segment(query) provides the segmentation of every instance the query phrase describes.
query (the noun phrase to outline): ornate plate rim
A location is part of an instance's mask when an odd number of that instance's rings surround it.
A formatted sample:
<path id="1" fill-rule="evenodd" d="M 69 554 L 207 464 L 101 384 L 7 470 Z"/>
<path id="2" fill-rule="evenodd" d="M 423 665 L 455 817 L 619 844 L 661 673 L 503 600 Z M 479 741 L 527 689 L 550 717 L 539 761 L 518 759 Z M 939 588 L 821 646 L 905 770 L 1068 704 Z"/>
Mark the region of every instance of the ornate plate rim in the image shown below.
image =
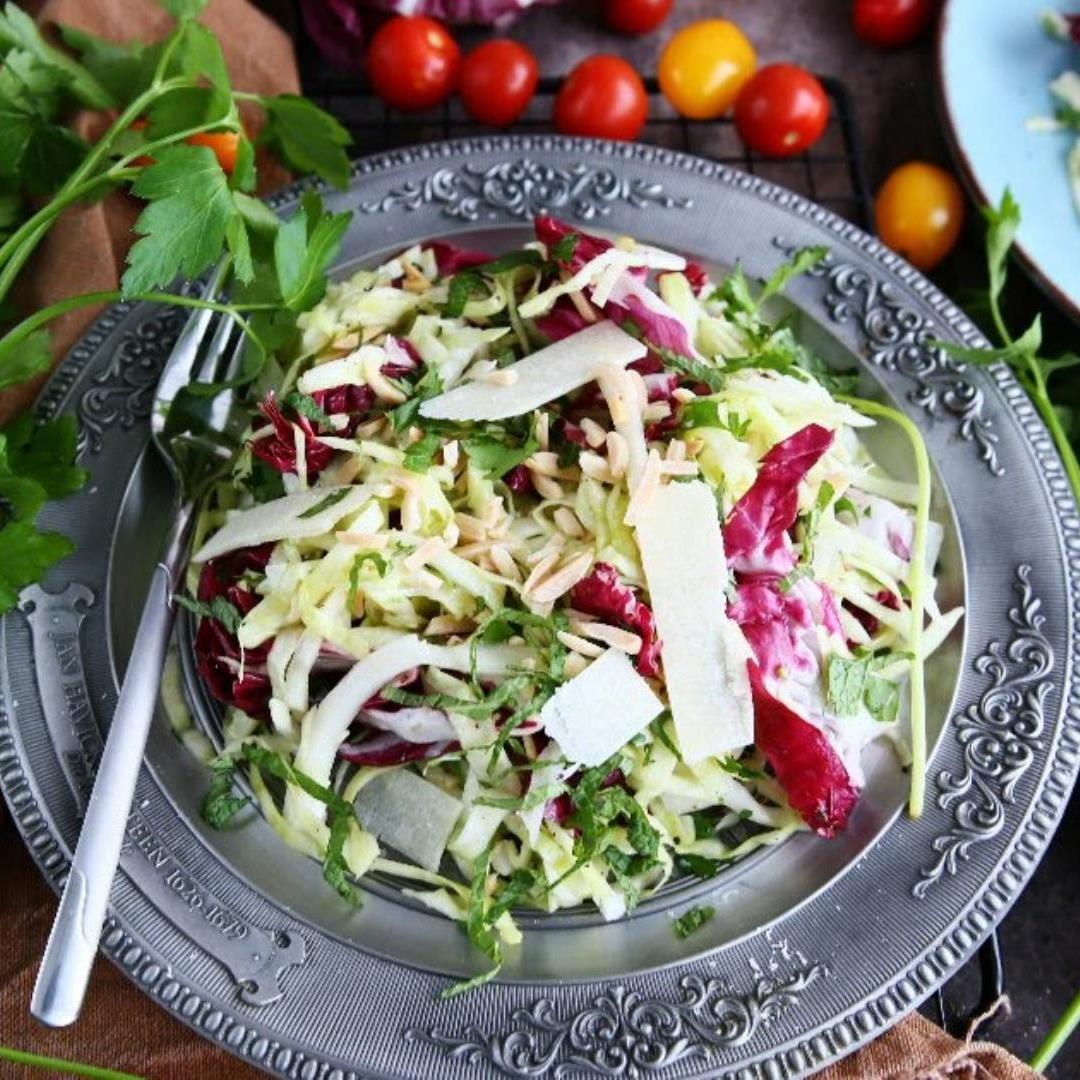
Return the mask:
<path id="1" fill-rule="evenodd" d="M 1045 767 L 1004 852 L 964 902 L 949 927 L 922 949 L 916 962 L 881 983 L 878 996 L 785 1043 L 756 1051 L 739 1076 L 791 1075 L 818 1068 L 852 1051 L 911 1008 L 965 959 L 1015 900 L 1060 818 L 1080 761 L 1080 692 L 1074 675 L 1080 644 L 1071 637 L 1080 585 L 1080 520 L 1057 455 L 1035 411 L 1008 369 L 994 368 L 989 375 L 1018 426 L 1056 518 L 1067 585 L 1063 612 L 1068 634 L 1059 713 Z M 447 141 L 359 159 L 353 166 L 353 180 L 399 167 L 482 153 L 544 153 L 550 150 L 652 164 L 705 176 L 785 207 L 812 226 L 851 245 L 871 265 L 912 291 L 959 339 L 974 345 L 983 341 L 977 329 L 944 294 L 876 240 L 821 207 L 778 186 L 695 157 L 655 147 L 546 136 L 497 136 Z M 550 1001 L 540 998 L 529 1016 L 514 1012 L 516 1027 L 501 1041 L 474 1028 L 444 1039 L 452 1056 L 521 1075 L 541 1075 L 500 1055 L 531 1025 L 555 1033 L 561 1047 L 575 1024 L 587 1016 L 592 1023 L 614 1008 L 616 1025 L 639 1021 L 641 1008 L 661 1027 L 666 1006 L 678 1019 L 672 1038 L 696 1018 L 724 1022 L 720 1012 L 709 1012 L 715 988 L 687 976 L 680 984 L 685 998 L 679 1003 L 650 1002 L 616 985 L 584 1011 L 551 1027 Z M 51 824 L 39 811 L 35 781 L 22 773 L 6 705 L 10 675 L 6 663 L 0 668 L 0 785 L 32 855 L 54 888 L 62 881 L 66 861 Z M 284 1046 L 244 1031 L 251 1018 L 238 1012 L 208 1023 L 183 1009 L 184 992 L 169 998 L 155 995 L 195 1029 L 268 1070 L 291 1076 L 352 1076 L 300 1051 L 283 1056 Z M 104 340 L 133 310 L 120 304 L 103 315 L 61 365 L 38 401 L 39 415 L 53 413 Z M 140 938 L 112 919 L 105 938 L 105 951 L 146 988 L 163 977 L 150 948 L 140 948 Z M 558 1076 L 574 1068 L 628 1075 L 670 1066 L 695 1055 L 685 1046 L 675 1055 L 669 1046 L 656 1061 L 624 1056 L 617 1067 L 597 1067 L 598 1059 L 551 1057 Z M 1041 635 L 1040 601 L 1031 590 L 1030 567 L 1018 567 L 1020 602 L 1009 614 L 1025 642 Z M 773 983 L 762 968 L 753 991 L 738 998 L 741 1008 L 759 1008 L 787 992 L 783 977 Z M 968 857 L 961 847 L 941 850 L 941 861 L 924 875 L 924 890 L 956 870 L 956 860 Z M 1008 663 L 1018 658 L 997 653 L 993 642 L 980 661 L 997 685 L 1009 685 Z M 992 472 L 996 466 L 995 437 L 981 433 L 965 431 Z M 818 978 L 824 972 L 795 953 L 795 982 Z M 274 205 L 284 205 L 311 185 L 302 180 L 274 196 Z M 409 1029 L 406 1039 L 438 1043 L 439 1032 Z M 785 942 L 772 942 L 767 933 L 763 939 L 786 960 L 793 958 Z M 961 411 L 961 427 L 972 419 Z M 646 1039 L 643 1053 L 656 1048 Z M 0 647 L 7 624 L 0 624 Z M 1041 696 L 1036 710 L 1042 723 Z"/>

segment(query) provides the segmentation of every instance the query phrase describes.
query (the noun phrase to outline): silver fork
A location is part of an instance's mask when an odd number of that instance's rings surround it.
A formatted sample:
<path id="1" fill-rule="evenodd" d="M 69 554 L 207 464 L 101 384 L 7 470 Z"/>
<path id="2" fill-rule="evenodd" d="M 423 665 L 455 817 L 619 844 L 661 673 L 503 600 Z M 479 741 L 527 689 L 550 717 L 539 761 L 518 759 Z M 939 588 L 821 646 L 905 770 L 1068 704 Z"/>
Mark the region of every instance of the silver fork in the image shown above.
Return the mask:
<path id="1" fill-rule="evenodd" d="M 234 320 L 200 308 L 188 319 L 165 366 L 156 391 L 151 422 L 152 441 L 167 464 L 176 485 L 174 516 L 159 562 L 155 568 L 68 877 L 41 964 L 31 1003 L 31 1014 L 51 1027 L 74 1023 L 80 1013 L 97 950 L 152 716 L 156 705 L 167 648 L 175 617 L 173 596 L 182 574 L 198 499 L 207 482 L 231 455 L 222 437 L 228 433 L 235 395 L 231 389 L 200 401 L 202 414 L 193 427 L 171 411 L 181 390 L 190 383 L 227 381 L 236 375 L 242 360 L 244 340 Z M 204 299 L 217 295 L 225 271 L 221 266 L 204 289 Z"/>

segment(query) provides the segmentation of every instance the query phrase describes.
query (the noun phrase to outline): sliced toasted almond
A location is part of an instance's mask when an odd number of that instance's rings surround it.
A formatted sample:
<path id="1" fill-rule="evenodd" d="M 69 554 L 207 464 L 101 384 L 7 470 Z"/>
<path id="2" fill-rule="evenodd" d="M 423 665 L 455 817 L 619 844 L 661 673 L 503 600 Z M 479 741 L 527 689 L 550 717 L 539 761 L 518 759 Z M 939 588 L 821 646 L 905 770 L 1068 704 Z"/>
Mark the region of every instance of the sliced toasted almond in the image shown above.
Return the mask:
<path id="1" fill-rule="evenodd" d="M 556 500 L 563 498 L 564 494 L 564 490 L 560 483 L 551 477 L 540 474 L 532 473 L 532 482 L 537 492 L 543 499 Z"/>
<path id="2" fill-rule="evenodd" d="M 607 456 L 608 466 L 612 476 L 617 479 L 621 478 L 626 473 L 629 462 L 629 446 L 627 440 L 617 432 L 609 432 L 606 439 L 607 447 Z"/>
<path id="3" fill-rule="evenodd" d="M 594 420 L 587 417 L 581 421 L 581 426 L 588 444 L 594 451 L 605 445 L 607 430 Z"/>
<path id="4" fill-rule="evenodd" d="M 579 458 L 579 467 L 585 476 L 602 483 L 612 483 L 614 478 L 609 467 L 607 459 L 590 451 L 583 451 Z"/>
<path id="5" fill-rule="evenodd" d="M 531 590 L 533 600 L 537 603 L 552 603 L 571 589 L 589 573 L 593 560 L 591 552 L 581 552 L 562 566 L 552 572 Z"/>
<path id="6" fill-rule="evenodd" d="M 550 417 L 549 413 L 543 410 L 539 410 L 534 413 L 535 421 L 535 431 L 538 442 L 542 451 L 548 451 L 550 442 Z"/>
<path id="7" fill-rule="evenodd" d="M 340 530 L 335 533 L 335 538 L 340 542 L 352 546 L 356 546 L 375 551 L 384 550 L 387 546 L 390 538 L 385 534 L 380 534 L 346 530 Z"/>
<path id="8" fill-rule="evenodd" d="M 672 397 L 677 401 L 683 404 L 686 404 L 694 400 L 697 396 L 690 388 L 684 387 L 677 387 L 672 393 Z"/>
<path id="9" fill-rule="evenodd" d="M 660 478 L 661 460 L 658 453 L 655 449 L 650 449 L 643 473 L 631 496 L 624 519 L 625 523 L 629 525 L 635 525 L 652 500 L 659 488 Z"/>
<path id="10" fill-rule="evenodd" d="M 640 652 L 642 645 L 642 640 L 640 636 L 632 632 L 608 624 L 592 622 L 584 622 L 571 620 L 571 629 L 582 636 L 602 643 L 631 655 L 635 655 Z"/>
<path id="11" fill-rule="evenodd" d="M 665 419 L 671 415 L 671 407 L 669 403 L 665 401 L 658 401 L 644 405 L 642 412 L 643 420 L 647 423 L 654 423 Z"/>
<path id="12" fill-rule="evenodd" d="M 403 560 L 403 566 L 410 571 L 417 570 L 424 566 L 437 556 L 446 550 L 444 542 L 438 537 L 431 537 L 423 542 Z"/>
<path id="13" fill-rule="evenodd" d="M 456 440 L 452 440 L 443 445 L 442 450 L 442 454 L 443 464 L 452 470 L 456 469 L 460 458 L 460 443 Z"/>
<path id="14" fill-rule="evenodd" d="M 556 635 L 557 639 L 569 649 L 583 657 L 592 658 L 599 657 L 605 651 L 603 647 L 588 641 L 574 633 L 559 630 Z"/>
<path id="15" fill-rule="evenodd" d="M 534 589 L 542 582 L 558 563 L 560 556 L 560 551 L 551 551 L 538 560 L 533 567 L 523 586 L 523 593 L 531 595 Z"/>
<path id="16" fill-rule="evenodd" d="M 667 461 L 682 461 L 686 459 L 687 453 L 687 448 L 685 443 L 680 439 L 673 439 L 667 445 L 664 456 Z"/>
<path id="17" fill-rule="evenodd" d="M 554 511 L 553 518 L 554 522 L 563 534 L 575 539 L 585 537 L 585 530 L 573 510 L 565 506 L 560 506 Z"/>
<path id="18" fill-rule="evenodd" d="M 509 550 L 501 544 L 494 544 L 490 550 L 490 559 L 497 573 L 510 580 L 516 582 L 521 582 L 521 573 Z"/>

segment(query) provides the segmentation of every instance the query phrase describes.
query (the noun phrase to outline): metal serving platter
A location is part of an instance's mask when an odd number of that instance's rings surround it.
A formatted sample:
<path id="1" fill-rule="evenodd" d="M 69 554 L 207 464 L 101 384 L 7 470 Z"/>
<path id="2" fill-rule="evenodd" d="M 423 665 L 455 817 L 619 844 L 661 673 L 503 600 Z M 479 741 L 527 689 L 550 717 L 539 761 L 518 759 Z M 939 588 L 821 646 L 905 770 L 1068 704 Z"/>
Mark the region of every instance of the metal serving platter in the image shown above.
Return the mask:
<path id="1" fill-rule="evenodd" d="M 391 881 L 367 882 L 363 909 L 350 910 L 324 885 L 318 865 L 285 847 L 254 812 L 225 833 L 208 830 L 197 814 L 208 773 L 178 742 L 163 713 L 153 727 L 102 947 L 149 995 L 208 1038 L 273 1074 L 310 1080 L 367 1076 L 798 1076 L 812 1072 L 885 1030 L 960 966 L 1015 900 L 1051 836 L 1075 777 L 1080 743 L 1073 623 L 1080 568 L 1080 518 L 1048 435 L 1008 370 L 968 370 L 930 346 L 936 337 L 980 345 L 976 327 L 924 278 L 871 237 L 798 195 L 726 167 L 659 148 L 540 136 L 475 138 L 386 154 L 356 163 L 352 187 L 328 201 L 356 214 L 341 260 L 341 273 L 421 239 L 442 236 L 498 251 L 524 238 L 531 215 L 545 209 L 592 229 L 625 233 L 765 277 L 794 247 L 826 243 L 830 259 L 788 290 L 799 334 L 831 361 L 863 370 L 865 392 L 893 401 L 921 423 L 935 464 L 935 515 L 948 529 L 940 570 L 942 604 L 964 603 L 968 616 L 929 667 L 932 760 L 926 814 L 916 822 L 902 811 L 907 781 L 888 750 L 867 755 L 868 785 L 846 834 L 833 842 L 802 835 L 705 883 L 676 883 L 624 921 L 609 925 L 585 911 L 524 917 L 525 937 L 497 982 L 450 1002 L 437 999 L 450 980 L 482 969 L 460 928 L 404 899 Z M 79 550 L 0 624 L 0 784 L 32 853 L 53 887 L 61 887 L 169 504 L 163 470 L 147 450 L 148 414 L 156 377 L 183 320 L 178 313 L 139 303 L 112 308 L 77 346 L 40 399 L 42 416 L 73 411 L 81 421 L 89 488 L 46 513 L 45 524 L 72 535 Z M 701 901 L 715 905 L 718 918 L 684 942 L 672 934 L 672 917 Z M 908 456 L 894 433 L 882 430 L 871 447 L 901 476 Z M 198 721 L 212 728 L 213 712 L 190 679 L 187 692 Z M 280 195 L 282 209 L 299 195 L 299 186 Z"/>

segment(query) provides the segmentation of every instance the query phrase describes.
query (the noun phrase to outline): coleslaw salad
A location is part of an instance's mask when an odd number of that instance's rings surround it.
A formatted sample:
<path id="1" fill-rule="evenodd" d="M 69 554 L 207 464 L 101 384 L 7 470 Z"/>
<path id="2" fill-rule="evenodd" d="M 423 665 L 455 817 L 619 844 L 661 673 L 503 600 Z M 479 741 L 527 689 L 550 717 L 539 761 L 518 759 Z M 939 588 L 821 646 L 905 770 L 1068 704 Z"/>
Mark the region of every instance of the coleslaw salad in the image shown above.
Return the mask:
<path id="1" fill-rule="evenodd" d="M 911 771 L 911 813 L 921 813 L 926 750 L 922 666 L 963 615 L 936 605 L 934 571 L 944 532 L 930 517 L 930 466 L 916 426 L 892 408 L 853 397 L 855 378 L 831 372 L 773 312 L 773 298 L 826 252 L 808 248 L 757 290 L 738 269 L 719 282 L 681 256 L 625 238 L 608 240 L 541 216 L 533 242 L 498 257 L 432 241 L 338 283 L 303 317 L 297 357 L 266 393 L 229 478 L 218 485 L 202 511 L 189 576 L 199 672 L 227 711 L 204 816 L 225 828 L 248 801 L 233 782 L 242 769 L 265 817 L 287 843 L 323 861 L 328 883 L 357 903 L 356 880 L 373 871 L 398 877 L 404 892 L 463 924 L 492 965 L 479 982 L 498 971 L 503 947 L 520 941 L 512 909 L 592 906 L 616 920 L 677 875 L 710 877 L 749 853 L 809 828 L 828 838 L 843 829 L 865 782 L 859 758 L 869 741 L 888 738 Z M 870 457 L 859 433 L 877 422 L 899 423 L 913 446 L 916 482 L 897 481 Z"/>

